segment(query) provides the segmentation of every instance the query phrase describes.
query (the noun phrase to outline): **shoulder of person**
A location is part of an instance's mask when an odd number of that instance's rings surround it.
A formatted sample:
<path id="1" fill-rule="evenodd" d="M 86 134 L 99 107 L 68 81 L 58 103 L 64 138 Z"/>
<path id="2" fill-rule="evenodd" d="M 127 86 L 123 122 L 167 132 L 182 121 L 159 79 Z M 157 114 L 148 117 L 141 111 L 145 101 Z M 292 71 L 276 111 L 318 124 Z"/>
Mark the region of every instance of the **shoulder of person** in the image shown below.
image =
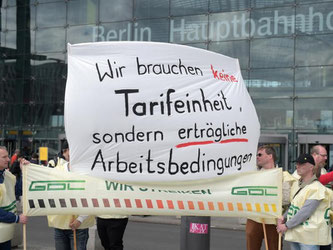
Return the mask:
<path id="1" fill-rule="evenodd" d="M 288 171 L 283 171 L 283 182 L 291 182 L 298 181 L 298 180 L 295 176 L 291 175 Z"/>
<path id="2" fill-rule="evenodd" d="M 48 165 L 52 165 L 50 166 L 55 167 L 55 161 L 56 160 L 52 159 L 48 161 Z"/>
<path id="3" fill-rule="evenodd" d="M 13 180 L 16 180 L 16 176 L 13 174 L 8 170 L 6 170 L 5 173 L 6 178 L 9 178 Z"/>

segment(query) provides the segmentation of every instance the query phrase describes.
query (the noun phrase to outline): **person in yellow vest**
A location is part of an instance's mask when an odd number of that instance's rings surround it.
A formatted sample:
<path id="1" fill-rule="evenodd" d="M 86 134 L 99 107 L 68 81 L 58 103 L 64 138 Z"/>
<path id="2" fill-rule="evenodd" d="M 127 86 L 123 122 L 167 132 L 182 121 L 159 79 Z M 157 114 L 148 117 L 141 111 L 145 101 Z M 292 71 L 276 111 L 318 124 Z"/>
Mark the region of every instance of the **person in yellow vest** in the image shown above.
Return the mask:
<path id="1" fill-rule="evenodd" d="M 328 154 L 327 156 L 327 151 L 325 147 L 321 145 L 315 145 L 310 149 L 310 153 L 313 158 L 315 162 L 315 173 L 318 179 L 321 175 L 327 174 L 325 167 L 327 160 Z M 297 174 L 297 170 L 295 170 L 293 174 L 294 177 L 298 179 L 301 177 Z"/>
<path id="2" fill-rule="evenodd" d="M 16 198 L 15 193 L 16 177 L 8 171 L 6 170 L 10 161 L 6 147 L 0 146 L 0 250 L 11 250 L 11 240 L 14 235 L 15 223 L 20 223 L 24 224 L 27 222 L 27 218 L 24 214 L 16 215 Z"/>
<path id="3" fill-rule="evenodd" d="M 291 192 L 293 197 L 289 208 L 282 218 L 278 219 L 277 232 L 285 233 L 285 240 L 291 242 L 291 250 L 319 250 L 320 245 L 327 245 L 331 244 L 331 225 L 329 213 L 330 211 L 330 191 L 318 181 L 316 175 L 315 161 L 311 154 L 302 154 L 297 158 L 296 163 L 297 172 L 300 177 L 299 183 L 295 183 Z"/>
<path id="4" fill-rule="evenodd" d="M 279 236 L 276 230 L 276 226 L 277 222 L 276 219 L 258 218 L 248 218 L 246 225 L 246 238 L 247 250 L 260 250 L 264 239 L 264 235 L 263 222 L 265 225 L 266 233 L 266 237 L 269 249 L 272 250 L 278 249 L 278 242 Z M 258 148 L 257 153 L 257 162 L 258 170 L 263 171 L 269 170 L 278 167 L 275 163 L 276 161 L 276 153 L 273 147 L 269 145 L 263 145 Z M 291 187 L 296 180 L 295 178 L 290 175 L 287 171 L 283 171 L 282 196 L 282 202 L 283 208 L 287 207 L 290 203 L 290 195 Z"/>
<path id="5" fill-rule="evenodd" d="M 266 219 L 262 220 L 261 218 L 248 218 L 246 224 L 246 236 L 247 250 L 260 250 L 264 238 L 263 223 L 264 221 L 267 235 L 268 247 L 271 250 L 278 250 L 278 234 L 276 231 L 276 219 Z M 275 168 L 276 154 L 274 148 L 268 145 L 263 145 L 258 148 L 257 153 L 257 165 L 259 170 L 262 171 Z"/>
<path id="6" fill-rule="evenodd" d="M 69 156 L 68 143 L 66 139 L 62 144 L 61 146 L 61 150 L 54 159 L 52 159 L 48 162 L 47 166 L 51 168 L 53 168 L 57 166 L 58 165 L 62 165 L 67 162 L 68 162 Z"/>
<path id="7" fill-rule="evenodd" d="M 89 228 L 95 224 L 95 216 L 77 215 L 53 215 L 48 217 L 48 223 L 49 227 L 54 227 L 55 250 L 69 250 L 74 249 L 74 232 L 76 235 L 77 250 L 86 250 L 88 240 L 89 236 Z M 67 141 L 65 141 L 62 148 L 62 154 L 65 158 L 58 161 L 55 167 L 60 170 L 65 171 L 70 171 L 69 156 L 69 149 Z"/>
<path id="8" fill-rule="evenodd" d="M 326 169 L 325 168 L 327 161 L 327 157 L 328 157 L 326 148 L 322 145 L 315 145 L 310 149 L 310 153 L 314 160 L 315 164 L 315 172 L 316 176 L 320 182 L 324 185 L 325 185 L 332 181 L 333 179 L 333 173 L 327 173 Z M 323 246 L 324 245 L 320 246 L 320 250 L 331 250 L 331 245 L 327 245 Z M 294 178 L 300 179 L 300 177 L 297 173 L 296 169 L 293 174 Z"/>

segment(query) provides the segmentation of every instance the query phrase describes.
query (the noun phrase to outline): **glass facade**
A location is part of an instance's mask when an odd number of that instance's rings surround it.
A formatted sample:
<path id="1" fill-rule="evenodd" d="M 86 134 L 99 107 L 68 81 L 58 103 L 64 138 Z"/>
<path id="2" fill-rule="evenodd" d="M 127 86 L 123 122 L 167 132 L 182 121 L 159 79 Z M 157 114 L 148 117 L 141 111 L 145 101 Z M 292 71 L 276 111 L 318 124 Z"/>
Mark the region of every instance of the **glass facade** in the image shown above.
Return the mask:
<path id="1" fill-rule="evenodd" d="M 0 104 L 0 144 L 12 147 L 25 147 L 33 152 L 40 145 L 58 146 L 59 136 L 64 134 L 64 94 L 66 82 L 67 67 L 66 43 L 72 43 L 107 41 L 154 41 L 183 44 L 209 50 L 229 56 L 239 58 L 243 76 L 258 113 L 262 134 L 282 134 L 288 136 L 289 162 L 295 158 L 298 135 L 303 133 L 318 134 L 333 134 L 333 1 L 307 0 L 132 0 L 1 0 Z"/>

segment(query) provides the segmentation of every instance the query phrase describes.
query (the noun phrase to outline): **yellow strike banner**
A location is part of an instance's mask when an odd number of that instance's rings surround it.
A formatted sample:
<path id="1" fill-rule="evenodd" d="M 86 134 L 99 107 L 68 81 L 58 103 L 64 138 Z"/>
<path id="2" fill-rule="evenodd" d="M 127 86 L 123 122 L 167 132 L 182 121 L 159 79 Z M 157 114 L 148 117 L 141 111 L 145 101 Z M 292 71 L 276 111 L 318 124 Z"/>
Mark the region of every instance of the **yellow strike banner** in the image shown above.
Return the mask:
<path id="1" fill-rule="evenodd" d="M 58 214 L 74 214 L 97 215 L 113 214 L 134 215 L 155 215 L 208 216 L 251 217 L 276 218 L 281 215 L 282 199 L 282 170 L 278 169 L 256 172 L 249 172 L 219 177 L 207 180 L 160 183 L 121 183 L 59 170 L 31 164 L 23 169 L 23 199 L 24 213 L 29 216 L 34 216 Z"/>

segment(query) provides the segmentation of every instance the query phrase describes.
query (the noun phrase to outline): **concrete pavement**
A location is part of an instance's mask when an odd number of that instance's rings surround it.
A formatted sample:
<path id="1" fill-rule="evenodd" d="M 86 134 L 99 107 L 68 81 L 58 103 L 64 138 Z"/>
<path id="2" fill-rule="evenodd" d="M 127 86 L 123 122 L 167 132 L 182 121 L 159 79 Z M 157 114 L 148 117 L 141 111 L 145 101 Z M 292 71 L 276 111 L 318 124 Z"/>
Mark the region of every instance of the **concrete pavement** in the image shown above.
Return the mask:
<path id="1" fill-rule="evenodd" d="M 34 230 L 30 230 L 27 237 L 28 239 L 28 250 L 54 250 L 53 229 L 47 227 L 47 222 L 45 217 L 31 217 L 30 222 L 40 224 L 38 227 L 39 231 Z M 230 217 L 211 217 L 211 227 L 216 228 L 232 230 L 245 230 L 245 219 L 234 218 Z M 150 223 L 169 224 L 180 225 L 181 221 L 181 217 L 171 216 L 130 216 L 129 221 Z M 89 229 L 89 233 L 88 250 L 103 250 L 97 233 L 96 226 L 93 227 Z M 22 242 L 22 235 L 19 236 L 20 245 L 14 249 L 20 250 L 23 249 Z M 45 241 L 39 241 L 35 239 L 46 238 L 47 244 L 45 244 Z"/>

